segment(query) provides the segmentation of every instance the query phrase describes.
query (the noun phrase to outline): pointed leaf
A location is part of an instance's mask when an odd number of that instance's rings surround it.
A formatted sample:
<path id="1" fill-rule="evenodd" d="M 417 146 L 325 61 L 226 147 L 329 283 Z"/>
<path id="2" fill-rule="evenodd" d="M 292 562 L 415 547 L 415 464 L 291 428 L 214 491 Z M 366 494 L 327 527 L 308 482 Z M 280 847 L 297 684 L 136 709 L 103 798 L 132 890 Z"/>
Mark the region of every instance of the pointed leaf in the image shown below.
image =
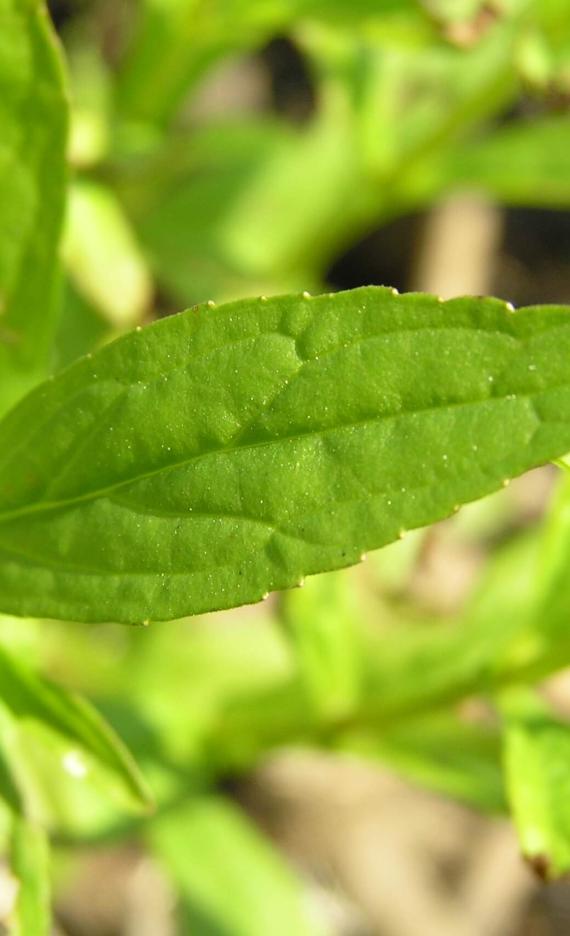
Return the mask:
<path id="1" fill-rule="evenodd" d="M 49 936 L 51 930 L 50 884 L 49 879 L 49 852 L 47 838 L 43 830 L 36 823 L 18 816 L 13 822 L 10 859 L 11 869 L 18 882 L 16 901 L 10 919 L 12 936 Z"/>
<path id="2" fill-rule="evenodd" d="M 267 592 L 296 584 L 306 575 L 357 563 L 363 552 L 393 541 L 404 531 L 443 519 L 459 506 L 497 489 L 508 479 L 570 450 L 570 309 L 558 306 L 521 309 L 515 314 L 501 301 L 466 298 L 443 302 L 419 293 L 401 297 L 387 289 L 370 287 L 316 298 L 296 296 L 234 302 L 215 309 L 202 306 L 120 339 L 36 390 L 0 424 L 0 610 L 20 615 L 61 617 L 88 621 L 168 619 L 259 600 Z"/>

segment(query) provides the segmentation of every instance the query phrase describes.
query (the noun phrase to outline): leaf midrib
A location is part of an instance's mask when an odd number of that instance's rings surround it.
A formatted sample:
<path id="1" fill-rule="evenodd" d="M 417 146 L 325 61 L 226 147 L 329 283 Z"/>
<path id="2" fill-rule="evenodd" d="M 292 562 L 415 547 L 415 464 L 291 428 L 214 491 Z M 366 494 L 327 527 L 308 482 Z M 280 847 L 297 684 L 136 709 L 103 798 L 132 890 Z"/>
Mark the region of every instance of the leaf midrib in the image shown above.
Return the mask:
<path id="1" fill-rule="evenodd" d="M 484 397 L 473 400 L 412 409 L 397 413 L 382 414 L 377 417 L 360 420 L 323 428 L 311 428 L 304 432 L 299 432 L 236 446 L 235 439 L 242 435 L 243 429 L 225 446 L 198 453 L 169 464 L 165 464 L 101 488 L 89 491 L 83 494 L 54 501 L 40 501 L 9 511 L 0 512 L 0 525 L 25 516 L 65 509 L 84 503 L 107 497 L 129 486 L 167 472 L 181 468 L 213 455 L 228 455 L 232 453 L 291 442 L 312 436 L 321 436 L 367 425 L 414 417 L 418 415 L 483 405 L 491 401 L 503 402 L 507 400 L 516 401 L 523 399 L 530 400 L 543 393 L 549 393 L 558 389 L 570 387 L 570 380 L 557 385 L 549 385 L 547 389 L 526 393 L 508 393 Z M 542 420 L 537 413 L 537 419 Z"/>

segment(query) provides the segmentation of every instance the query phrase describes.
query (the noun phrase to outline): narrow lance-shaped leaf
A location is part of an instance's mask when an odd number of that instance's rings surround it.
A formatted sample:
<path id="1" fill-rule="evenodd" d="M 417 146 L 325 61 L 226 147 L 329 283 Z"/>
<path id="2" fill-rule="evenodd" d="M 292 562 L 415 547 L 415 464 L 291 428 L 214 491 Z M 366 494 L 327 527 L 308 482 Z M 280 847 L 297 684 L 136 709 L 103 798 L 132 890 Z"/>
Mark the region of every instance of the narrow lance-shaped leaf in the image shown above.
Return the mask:
<path id="1" fill-rule="evenodd" d="M 207 796 L 191 799 L 182 807 L 165 815 L 150 826 L 150 846 L 178 889 L 185 932 L 232 934 L 236 936 L 262 936 L 269 932 L 278 936 L 289 936 L 292 932 L 301 936 L 317 935 L 322 929 L 312 924 L 304 906 L 300 883 L 277 852 L 240 810 L 224 797 Z"/>
<path id="2" fill-rule="evenodd" d="M 2 704 L 17 720 L 34 722 L 47 727 L 63 737 L 70 745 L 68 755 L 72 768 L 77 761 L 81 769 L 88 770 L 83 765 L 83 756 L 99 764 L 110 773 L 119 792 L 138 808 L 148 808 L 151 802 L 150 795 L 132 758 L 112 729 L 86 700 L 67 691 L 35 674 L 2 649 L 0 653 L 0 684 L 2 688 Z M 0 739 L 8 766 L 10 762 L 9 741 L 0 734 Z M 13 787 L 10 802 L 13 808 L 17 808 Z M 0 796 L 3 789 L 0 782 Z"/>
<path id="3" fill-rule="evenodd" d="M 0 0 L 0 203 L 2 207 L 0 219 L 0 414 L 46 375 L 54 332 L 56 300 L 58 242 L 64 206 L 67 109 L 61 65 L 43 3 L 18 0 Z"/>
<path id="4" fill-rule="evenodd" d="M 18 882 L 18 889 L 15 903 L 10 918 L 10 932 L 15 936 L 49 936 L 51 929 L 50 885 L 49 874 L 49 848 L 46 834 L 35 822 L 18 816 L 13 819 L 10 854 L 11 869 Z"/>
<path id="5" fill-rule="evenodd" d="M 125 336 L 36 390 L 0 423 L 0 609 L 12 613 L 96 621 L 167 619 L 258 600 L 270 590 L 293 586 L 307 574 L 351 565 L 367 550 L 382 546 L 406 531 L 446 517 L 460 505 L 498 489 L 507 479 L 570 450 L 570 308 L 557 306 L 521 309 L 515 314 L 501 301 L 461 298 L 444 303 L 419 293 L 401 297 L 387 289 L 371 287 L 317 298 L 294 296 L 234 302 L 218 308 L 201 307 Z"/>

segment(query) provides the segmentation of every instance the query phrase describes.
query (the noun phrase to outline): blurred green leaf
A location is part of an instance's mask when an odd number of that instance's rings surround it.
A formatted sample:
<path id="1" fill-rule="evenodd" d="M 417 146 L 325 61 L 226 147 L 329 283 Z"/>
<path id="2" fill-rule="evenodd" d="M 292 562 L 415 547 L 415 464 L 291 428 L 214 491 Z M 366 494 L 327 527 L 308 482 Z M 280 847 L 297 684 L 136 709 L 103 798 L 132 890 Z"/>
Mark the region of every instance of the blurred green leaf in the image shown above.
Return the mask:
<path id="1" fill-rule="evenodd" d="M 566 307 L 533 307 L 513 313 L 498 300 L 458 299 L 444 304 L 420 293 L 401 297 L 387 289 L 371 287 L 317 298 L 298 296 L 230 303 L 217 309 L 201 308 L 159 322 L 109 345 L 41 387 L 0 424 L 4 457 L 1 465 L 0 606 L 7 613 L 97 621 L 163 620 L 258 600 L 267 591 L 293 586 L 306 575 L 358 563 L 363 552 L 399 538 L 401 530 L 427 525 L 452 513 L 457 506 L 496 490 L 508 479 L 569 449 L 570 421 L 566 423 L 570 313 Z"/>
<path id="2" fill-rule="evenodd" d="M 354 184 L 354 146 L 339 114 L 336 119 L 317 121 L 307 130 L 295 130 L 274 121 L 246 122 L 211 126 L 180 139 L 157 160 L 151 162 L 127 193 L 146 250 L 149 254 L 159 282 L 182 303 L 311 288 L 318 280 L 319 273 L 345 226 L 350 224 L 346 209 Z"/>
<path id="3" fill-rule="evenodd" d="M 471 50 L 459 50 L 442 41 L 406 46 L 394 41 L 380 28 L 366 37 L 314 22 L 299 29 L 298 38 L 315 77 L 316 112 L 303 127 L 295 128 L 275 121 L 251 119 L 207 126 L 167 138 L 145 165 L 120 184 L 160 284 L 182 303 L 312 288 L 322 280 L 329 265 L 348 245 L 383 220 L 426 204 L 455 179 L 442 176 L 441 160 L 453 143 L 512 101 L 518 85 L 512 59 L 517 30 L 508 17 Z"/>
<path id="4" fill-rule="evenodd" d="M 561 208 L 570 206 L 570 115 L 560 114 L 545 117 L 514 121 L 477 142 L 471 142 L 451 154 L 445 170 L 449 178 L 463 185 L 480 188 L 504 203 Z"/>
<path id="5" fill-rule="evenodd" d="M 563 473 L 546 522 L 542 543 L 540 561 L 537 567 L 537 587 L 538 593 L 535 605 L 535 616 L 536 624 L 547 645 L 552 644 L 556 655 L 558 641 L 570 644 L 569 628 L 570 618 L 570 474 Z"/>
<path id="6" fill-rule="evenodd" d="M 565 874 L 570 870 L 570 726 L 552 716 L 544 703 L 528 689 L 511 690 L 501 698 L 501 706 L 505 719 L 505 772 L 508 795 L 522 850 L 540 876 L 549 879 Z"/>
<path id="7" fill-rule="evenodd" d="M 299 882 L 277 853 L 239 809 L 221 797 L 209 796 L 196 798 L 152 824 L 149 834 L 152 849 L 167 871 L 179 891 L 184 924 L 181 932 L 222 936 L 286 936 L 316 933 L 317 927 L 310 924 Z"/>
<path id="8" fill-rule="evenodd" d="M 152 285 L 145 261 L 132 230 L 116 198 L 109 188 L 99 183 L 79 180 L 72 187 L 70 193 L 67 227 L 64 239 L 64 255 L 68 271 L 77 288 L 109 321 L 116 329 L 126 329 L 138 323 L 150 304 Z"/>
<path id="9" fill-rule="evenodd" d="M 526 80 L 533 86 L 542 91 L 548 90 L 565 95 L 570 91 L 570 21 L 567 3 L 563 0 L 535 0 L 527 6 L 524 19 L 526 28 L 520 39 L 517 60 L 517 64 Z"/>
<path id="10" fill-rule="evenodd" d="M 506 806 L 501 766 L 501 744 L 499 730 L 491 724 L 481 723 L 458 717 L 451 712 L 441 711 L 413 717 L 392 727 L 388 726 L 377 730 L 356 729 L 340 736 L 336 746 L 339 750 L 387 764 L 404 777 L 436 791 L 463 801 L 477 808 L 490 812 L 505 812 Z"/>
<path id="11" fill-rule="evenodd" d="M 139 808 L 147 809 L 150 802 L 149 794 L 132 758 L 111 729 L 87 701 L 51 683 L 28 670 L 20 661 L 13 658 L 4 649 L 0 647 L 0 683 L 2 687 L 2 704 L 11 714 L 16 721 L 24 725 L 30 722 L 44 726 L 62 737 L 65 741 L 65 751 L 59 752 L 56 745 L 51 745 L 55 761 L 61 752 L 63 769 L 80 780 L 88 774 L 92 761 L 99 762 L 111 775 L 118 792 Z M 4 742 L 4 755 L 8 753 Z"/>
<path id="12" fill-rule="evenodd" d="M 361 22 L 385 24 L 384 17 L 422 16 L 414 0 L 356 0 L 349 5 L 343 0 L 239 0 L 209 3 L 202 0 L 147 0 L 140 10 L 137 29 L 117 85 L 118 110 L 127 120 L 168 124 L 188 93 L 214 64 L 225 56 L 257 48 L 274 36 L 282 35 L 300 22 L 313 19 L 329 21 L 344 28 Z"/>
<path id="13" fill-rule="evenodd" d="M 0 798 L 13 814 L 24 815 L 25 810 L 23 797 L 18 778 L 14 770 L 14 766 L 10 756 L 10 750 L 12 743 L 11 731 L 12 727 L 11 720 L 6 717 L 5 710 L 0 703 Z"/>
<path id="14" fill-rule="evenodd" d="M 568 571 L 570 567 L 570 486 L 568 476 L 561 475 L 560 484 L 538 541 L 538 551 L 532 572 L 532 589 L 529 594 L 528 605 L 519 639 L 503 662 L 504 669 L 517 673 L 517 669 L 524 671 L 527 679 L 538 680 L 570 664 L 570 634 L 568 626 L 570 619 L 570 590 L 568 586 Z"/>
<path id="15" fill-rule="evenodd" d="M 484 0 L 420 0 L 421 5 L 434 16 L 443 21 L 450 22 L 462 22 L 474 19 L 487 4 Z"/>
<path id="16" fill-rule="evenodd" d="M 12 831 L 10 855 L 11 870 L 18 882 L 18 889 L 14 908 L 10 918 L 10 936 L 48 936 L 52 931 L 51 923 L 49 849 L 45 833 L 35 822 L 21 817 L 14 817 Z"/>
<path id="17" fill-rule="evenodd" d="M 67 111 L 61 63 L 43 3 L 0 0 L 0 204 L 2 208 L 0 216 L 0 414 L 44 376 L 48 369 L 56 317 L 58 269 L 57 254 L 66 183 L 65 158 Z"/>
<path id="18" fill-rule="evenodd" d="M 108 154 L 111 140 L 112 74 L 105 60 L 93 43 L 84 42 L 67 48 L 70 75 L 71 111 L 70 137 L 68 149 L 69 161 L 74 168 L 88 169 L 100 163 Z"/>
<path id="19" fill-rule="evenodd" d="M 66 281 L 64 285 L 63 306 L 58 331 L 56 336 L 55 355 L 55 369 L 59 370 L 67 366 L 104 343 L 111 333 L 111 327 L 100 312 L 91 305 L 74 287 L 71 282 Z"/>
<path id="20" fill-rule="evenodd" d="M 422 628 L 400 626 L 398 631 L 380 635 L 370 640 L 364 660 L 360 709 L 353 717 L 355 722 L 385 727 L 402 720 L 485 691 L 505 678 L 504 657 L 512 653 L 527 620 L 526 610 L 534 569 L 536 543 L 518 543 L 495 559 L 461 621 L 427 625 Z M 505 625 L 497 628 L 497 619 L 501 619 Z"/>
<path id="21" fill-rule="evenodd" d="M 356 606 L 354 586 L 342 572 L 330 575 L 311 578 L 303 589 L 294 589 L 284 594 L 281 600 L 280 616 L 290 638 L 301 676 L 311 703 L 322 717 L 337 717 L 354 708 L 360 693 L 362 639 L 354 623 L 360 619 Z"/>

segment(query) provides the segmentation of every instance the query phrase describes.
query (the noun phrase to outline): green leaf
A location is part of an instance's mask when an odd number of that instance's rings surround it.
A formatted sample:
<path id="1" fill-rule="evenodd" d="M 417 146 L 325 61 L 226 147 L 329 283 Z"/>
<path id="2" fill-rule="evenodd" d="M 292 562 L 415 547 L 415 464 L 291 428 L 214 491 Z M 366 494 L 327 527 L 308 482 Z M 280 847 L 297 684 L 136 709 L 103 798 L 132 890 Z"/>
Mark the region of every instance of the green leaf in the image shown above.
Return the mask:
<path id="1" fill-rule="evenodd" d="M 350 710 L 318 709 L 307 700 L 306 675 L 301 671 L 245 695 L 230 697 L 215 729 L 210 747 L 226 769 L 245 770 L 267 751 L 283 745 L 321 743 L 327 746 L 362 744 L 373 754 L 374 746 L 387 736 L 386 750 L 405 747 L 409 721 L 409 737 L 419 733 L 418 719 L 435 717 L 443 708 L 474 696 L 492 692 L 518 679 L 536 664 L 537 642 L 531 627 L 538 537 L 523 537 L 501 550 L 484 576 L 461 621 L 404 625 L 400 608 L 396 627 L 360 634 L 368 639 L 358 649 L 359 694 Z M 426 729 L 426 745 L 430 745 L 428 725 Z"/>
<path id="2" fill-rule="evenodd" d="M 495 198 L 509 204 L 551 206 L 559 209 L 570 205 L 570 115 L 562 114 L 540 118 L 516 121 L 477 142 L 472 142 L 451 153 L 445 169 L 448 179 L 456 179 L 459 184 L 482 188 Z"/>
<path id="3" fill-rule="evenodd" d="M 210 796 L 192 800 L 182 808 L 167 814 L 151 826 L 149 842 L 179 890 L 186 925 L 183 932 L 202 933 L 215 933 L 221 936 L 287 936 L 314 933 L 317 929 L 309 925 L 303 906 L 300 886 L 278 854 L 238 809 L 221 797 Z"/>
<path id="4" fill-rule="evenodd" d="M 139 808 L 148 809 L 150 802 L 150 796 L 132 758 L 113 731 L 92 706 L 85 700 L 51 683 L 30 671 L 18 660 L 13 659 L 4 648 L 0 648 L 0 684 L 2 688 L 2 704 L 17 722 L 39 724 L 54 732 L 68 743 L 62 757 L 63 768 L 72 775 L 81 778 L 88 775 L 91 762 L 102 765 L 113 777 L 114 785 L 125 799 Z M 2 741 L 5 757 L 9 756 L 5 737 Z M 60 751 L 54 747 L 56 759 Z"/>
<path id="5" fill-rule="evenodd" d="M 11 869 L 18 882 L 18 888 L 16 900 L 10 919 L 10 933 L 14 936 L 48 936 L 52 932 L 51 923 L 50 889 L 49 876 L 49 852 L 47 838 L 43 830 L 35 822 L 16 816 L 13 821 L 10 854 Z"/>
<path id="6" fill-rule="evenodd" d="M 505 767 L 508 796 L 523 853 L 542 877 L 555 878 L 570 871 L 570 726 L 553 717 L 540 699 L 527 690 L 510 690 L 501 701 L 505 717 Z"/>
<path id="7" fill-rule="evenodd" d="M 397 539 L 401 531 L 425 525 L 450 515 L 458 506 L 496 490 L 508 479 L 570 450 L 570 309 L 558 306 L 512 311 L 501 301 L 461 298 L 444 303 L 419 293 L 401 297 L 387 289 L 371 287 L 315 298 L 296 296 L 234 302 L 216 309 L 203 306 L 120 339 L 36 390 L 0 424 L 0 609 L 9 613 L 90 621 L 167 619 L 259 600 L 267 592 L 297 584 L 305 575 L 355 564 L 364 552 Z"/>
<path id="8" fill-rule="evenodd" d="M 359 617 L 354 596 L 355 592 L 346 576 L 340 573 L 333 575 L 317 576 L 309 580 L 305 588 L 292 590 L 282 597 L 281 619 L 291 640 L 303 684 L 312 705 L 324 718 L 339 717 L 353 709 L 359 697 L 362 643 L 361 636 L 355 624 Z"/>
<path id="9" fill-rule="evenodd" d="M 56 318 L 58 272 L 57 253 L 64 203 L 66 177 L 65 160 L 67 109 L 61 65 L 43 3 L 18 0 L 0 0 L 0 234 L 0 414 L 47 373 Z"/>
<path id="10" fill-rule="evenodd" d="M 386 763 L 403 776 L 434 790 L 490 812 L 503 812 L 506 807 L 501 768 L 499 732 L 491 725 L 469 722 L 446 710 L 408 719 L 400 724 L 378 730 L 353 730 L 341 736 L 338 743 L 338 749 Z"/>
<path id="11" fill-rule="evenodd" d="M 141 320 L 150 303 L 152 287 L 149 273 L 134 234 L 113 192 L 102 184 L 78 180 L 71 188 L 66 232 L 64 240 L 64 254 L 69 274 L 79 291 L 118 329 L 132 327 Z"/>
<path id="12" fill-rule="evenodd" d="M 547 519 L 542 540 L 540 560 L 537 566 L 537 597 L 535 603 L 535 620 L 537 628 L 547 644 L 554 644 L 554 651 L 558 650 L 559 656 L 561 647 L 556 645 L 563 641 L 568 650 L 570 615 L 570 476 L 565 472 L 561 475 L 560 484 L 553 501 L 551 510 Z"/>
<path id="13" fill-rule="evenodd" d="M 0 705 L 0 797 L 12 813 L 24 815 L 24 803 L 18 779 L 9 755 L 9 751 L 11 743 L 11 720 L 5 717 L 5 711 Z"/>
<path id="14" fill-rule="evenodd" d="M 520 679 L 522 674 L 528 679 L 536 681 L 567 666 L 570 662 L 570 593 L 569 580 L 570 558 L 570 484 L 567 476 L 562 474 L 551 508 L 538 538 L 536 553 L 526 588 L 521 586 L 516 592 L 517 599 L 511 597 L 510 608 L 506 605 L 501 615 L 504 620 L 517 620 L 518 637 L 504 655 L 500 665 L 502 671 Z M 517 597 L 526 593 L 526 608 L 521 607 Z"/>

